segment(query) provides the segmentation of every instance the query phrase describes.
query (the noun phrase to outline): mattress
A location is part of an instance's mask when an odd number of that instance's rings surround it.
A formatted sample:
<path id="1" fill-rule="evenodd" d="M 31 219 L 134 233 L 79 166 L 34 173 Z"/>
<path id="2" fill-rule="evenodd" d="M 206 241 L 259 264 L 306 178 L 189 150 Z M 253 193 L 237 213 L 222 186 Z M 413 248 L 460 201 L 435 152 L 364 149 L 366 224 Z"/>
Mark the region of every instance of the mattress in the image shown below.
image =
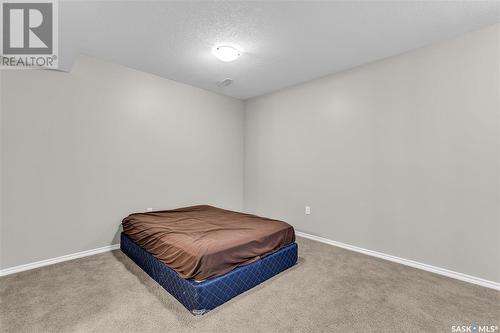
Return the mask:
<path id="1" fill-rule="evenodd" d="M 203 205 L 163 211 L 131 214 L 122 221 L 124 234 L 136 244 L 175 271 L 183 278 L 201 281 L 219 276 L 231 271 L 236 268 L 253 263 L 295 242 L 294 228 L 285 222 L 226 210 L 210 206 Z"/>
<path id="2" fill-rule="evenodd" d="M 242 267 L 237 268 L 225 274 L 199 283 L 192 280 L 184 279 L 176 272 L 134 242 L 122 232 L 121 237 L 121 250 L 149 275 L 190 311 L 193 315 L 201 315 L 209 311 L 231 299 L 294 265 L 298 258 L 298 248 L 296 243 L 290 244 L 258 261 Z"/>

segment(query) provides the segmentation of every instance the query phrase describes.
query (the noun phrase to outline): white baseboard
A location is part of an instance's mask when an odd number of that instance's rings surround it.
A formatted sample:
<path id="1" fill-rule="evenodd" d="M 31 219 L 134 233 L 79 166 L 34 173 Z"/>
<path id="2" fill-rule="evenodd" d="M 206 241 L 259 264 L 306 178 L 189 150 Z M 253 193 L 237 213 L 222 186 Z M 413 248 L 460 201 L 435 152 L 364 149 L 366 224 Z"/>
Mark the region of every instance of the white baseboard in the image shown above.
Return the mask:
<path id="1" fill-rule="evenodd" d="M 300 231 L 296 231 L 296 235 L 302 237 L 342 248 L 371 256 L 383 259 L 445 276 L 496 290 L 500 290 L 500 283 L 461 273 L 438 267 L 386 254 L 335 241 L 318 236 L 313 235 Z M 17 266 L 12 267 L 0 270 L 0 276 L 3 276 L 33 269 L 58 263 L 84 257 L 115 250 L 120 248 L 120 244 L 116 244 L 58 257 Z"/>
<path id="2" fill-rule="evenodd" d="M 347 244 L 335 241 L 306 233 L 300 231 L 296 231 L 296 235 L 302 237 L 335 246 L 360 253 L 379 258 L 394 262 L 415 268 L 431 272 L 452 278 L 463 281 L 479 285 L 485 287 L 497 290 L 500 290 L 500 283 L 465 274 L 434 266 L 386 254 L 370 250 Z"/>
<path id="3" fill-rule="evenodd" d="M 120 248 L 120 244 L 115 244 L 111 245 L 94 249 L 71 254 L 58 257 L 35 262 L 17 266 L 12 267 L 0 270 L 0 277 L 3 276 L 12 274 L 41 267 L 50 265 L 79 258 L 85 257 L 97 254 L 114 250 Z"/>

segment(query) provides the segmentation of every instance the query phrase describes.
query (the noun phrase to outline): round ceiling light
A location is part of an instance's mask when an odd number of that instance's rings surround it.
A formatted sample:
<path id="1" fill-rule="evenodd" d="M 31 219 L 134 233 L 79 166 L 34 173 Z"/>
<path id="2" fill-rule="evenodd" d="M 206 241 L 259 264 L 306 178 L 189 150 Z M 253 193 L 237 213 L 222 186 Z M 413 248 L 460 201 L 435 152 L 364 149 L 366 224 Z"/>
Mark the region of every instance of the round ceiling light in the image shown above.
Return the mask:
<path id="1" fill-rule="evenodd" d="M 213 55 L 219 59 L 220 60 L 226 62 L 230 62 L 235 60 L 241 55 L 241 51 L 237 47 L 230 45 L 218 45 L 220 46 L 215 46 L 212 50 Z"/>

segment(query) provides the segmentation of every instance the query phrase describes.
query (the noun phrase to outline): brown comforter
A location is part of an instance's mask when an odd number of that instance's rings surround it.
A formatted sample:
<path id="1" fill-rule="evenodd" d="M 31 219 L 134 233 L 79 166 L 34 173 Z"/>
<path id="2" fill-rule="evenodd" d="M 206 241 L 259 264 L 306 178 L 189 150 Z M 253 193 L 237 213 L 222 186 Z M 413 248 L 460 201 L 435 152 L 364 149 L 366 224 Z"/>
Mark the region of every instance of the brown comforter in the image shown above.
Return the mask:
<path id="1" fill-rule="evenodd" d="M 270 254 L 295 241 L 295 235 L 293 227 L 284 222 L 221 209 L 215 207 L 203 205 L 183 208 L 172 210 L 132 214 L 125 218 L 122 223 L 124 232 L 130 239 L 181 275 L 184 279 L 194 279 L 199 281 L 221 275 L 237 267 L 251 263 L 266 255 Z"/>

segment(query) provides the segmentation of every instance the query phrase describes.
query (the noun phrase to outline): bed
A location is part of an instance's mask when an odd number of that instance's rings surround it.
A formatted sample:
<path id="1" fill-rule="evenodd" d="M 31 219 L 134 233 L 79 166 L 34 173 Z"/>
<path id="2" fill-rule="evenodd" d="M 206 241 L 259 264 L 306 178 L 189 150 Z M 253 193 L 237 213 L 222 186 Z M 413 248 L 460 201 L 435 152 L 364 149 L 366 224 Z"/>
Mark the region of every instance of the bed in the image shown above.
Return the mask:
<path id="1" fill-rule="evenodd" d="M 121 235 L 121 250 L 192 313 L 196 315 L 201 315 L 294 265 L 297 261 L 298 250 L 293 227 L 284 222 L 222 209 L 205 205 L 162 211 L 131 214 L 122 221 L 123 231 Z"/>

